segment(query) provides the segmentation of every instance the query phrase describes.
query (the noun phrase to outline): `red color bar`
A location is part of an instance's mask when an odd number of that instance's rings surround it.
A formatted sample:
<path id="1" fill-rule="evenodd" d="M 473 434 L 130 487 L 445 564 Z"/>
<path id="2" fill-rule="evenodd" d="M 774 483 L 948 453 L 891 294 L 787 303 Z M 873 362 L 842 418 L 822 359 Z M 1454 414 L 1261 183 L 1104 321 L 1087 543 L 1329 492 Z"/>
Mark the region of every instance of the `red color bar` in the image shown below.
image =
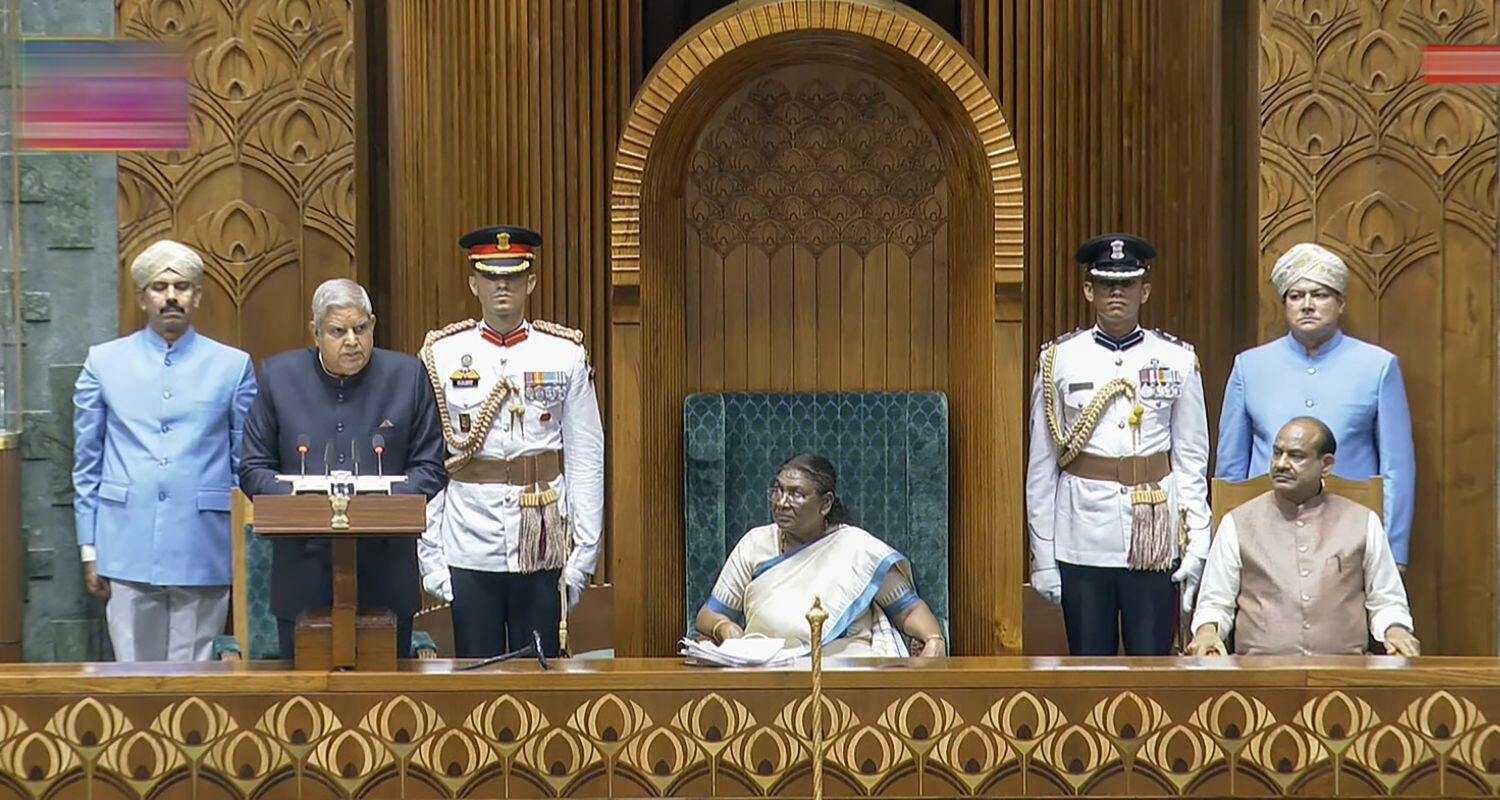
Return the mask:
<path id="1" fill-rule="evenodd" d="M 1424 49 L 1422 69 L 1425 83 L 1433 84 L 1500 85 L 1500 46 L 1433 46 Z"/>

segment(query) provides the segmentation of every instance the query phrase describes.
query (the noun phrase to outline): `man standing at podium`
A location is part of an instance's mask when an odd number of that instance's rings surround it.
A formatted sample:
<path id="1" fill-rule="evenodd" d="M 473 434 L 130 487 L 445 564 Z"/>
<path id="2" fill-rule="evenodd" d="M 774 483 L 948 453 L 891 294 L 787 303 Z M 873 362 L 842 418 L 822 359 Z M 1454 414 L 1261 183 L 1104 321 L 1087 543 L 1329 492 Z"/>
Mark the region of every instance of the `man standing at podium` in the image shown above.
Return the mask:
<path id="1" fill-rule="evenodd" d="M 432 595 L 451 601 L 456 654 L 461 657 L 485 657 L 522 648 L 538 633 L 548 655 L 558 654 L 563 592 L 570 608 L 577 603 L 595 568 L 603 511 L 603 431 L 582 332 L 542 320 L 526 320 L 526 301 L 538 282 L 534 263 L 541 236 L 525 228 L 500 226 L 475 230 L 458 241 L 468 252 L 469 286 L 481 305 L 483 320 L 459 322 L 428 334 L 421 355 L 439 400 L 451 479 L 445 492 L 428 506 L 428 530 L 421 543 L 424 588 Z"/>
<path id="2" fill-rule="evenodd" d="M 1156 255 L 1154 248 L 1134 235 L 1110 234 L 1086 242 L 1074 256 L 1085 271 L 1084 293 L 1095 313 L 1096 326 L 1061 337 L 1044 347 L 1031 401 L 1031 440 L 1026 487 L 1034 589 L 1062 607 L 1070 652 L 1074 655 L 1115 655 L 1122 634 L 1127 655 L 1166 655 L 1171 648 L 1179 604 L 1184 615 L 1190 608 L 1208 549 L 1207 463 L 1208 435 L 1201 377 L 1193 348 L 1175 338 L 1139 327 L 1140 306 L 1150 297 L 1149 265 Z"/>
<path id="3" fill-rule="evenodd" d="M 241 487 L 248 495 L 291 494 L 292 484 L 276 479 L 277 474 L 299 474 L 302 462 L 299 439 L 306 450 L 306 469 L 309 475 L 344 469 L 357 474 L 405 475 L 406 480 L 392 485 L 392 492 L 433 497 L 444 485 L 441 432 L 433 394 L 420 363 L 412 356 L 373 347 L 374 316 L 367 292 L 353 280 L 333 278 L 314 291 L 310 328 L 315 346 L 275 355 L 263 364 L 261 385 L 245 433 L 245 454 L 240 475 Z M 331 549 L 326 538 L 277 538 L 273 543 L 271 610 L 277 621 L 281 658 L 293 658 L 296 619 L 302 611 L 332 606 Z M 397 617 L 398 658 L 410 654 L 412 620 L 421 603 L 414 538 L 360 538 L 357 544 L 359 609 L 385 608 Z M 373 446 L 376 434 L 383 438 L 384 450 L 379 460 Z"/>

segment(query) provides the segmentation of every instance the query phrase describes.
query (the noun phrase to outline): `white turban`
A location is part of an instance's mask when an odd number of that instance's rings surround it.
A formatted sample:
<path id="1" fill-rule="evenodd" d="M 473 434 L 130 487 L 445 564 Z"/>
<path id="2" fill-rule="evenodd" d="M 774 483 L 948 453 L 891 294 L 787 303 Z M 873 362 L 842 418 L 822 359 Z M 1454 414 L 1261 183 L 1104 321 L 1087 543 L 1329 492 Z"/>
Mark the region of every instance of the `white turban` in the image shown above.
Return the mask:
<path id="1" fill-rule="evenodd" d="M 130 268 L 131 276 L 138 290 L 143 289 L 162 273 L 169 270 L 174 271 L 196 284 L 201 284 L 204 270 L 204 264 L 200 256 L 192 249 L 177 242 L 163 239 L 152 244 L 139 254 L 132 263 Z"/>
<path id="2" fill-rule="evenodd" d="M 1301 279 L 1309 279 L 1344 295 L 1348 281 L 1349 271 L 1344 261 L 1335 253 L 1314 243 L 1300 243 L 1287 250 L 1275 263 L 1270 278 L 1279 295 L 1284 297 L 1291 286 Z"/>

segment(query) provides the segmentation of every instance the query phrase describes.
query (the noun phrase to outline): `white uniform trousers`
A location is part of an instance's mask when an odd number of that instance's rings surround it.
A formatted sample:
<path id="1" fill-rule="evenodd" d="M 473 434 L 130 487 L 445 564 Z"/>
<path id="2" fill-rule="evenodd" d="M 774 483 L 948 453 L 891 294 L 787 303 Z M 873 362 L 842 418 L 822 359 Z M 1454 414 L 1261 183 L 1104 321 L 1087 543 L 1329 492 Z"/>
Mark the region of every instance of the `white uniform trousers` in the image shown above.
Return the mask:
<path id="1" fill-rule="evenodd" d="M 110 579 L 111 594 L 105 608 L 108 629 L 117 661 L 206 661 L 211 657 L 213 637 L 223 632 L 229 607 L 230 587 L 164 586 Z"/>

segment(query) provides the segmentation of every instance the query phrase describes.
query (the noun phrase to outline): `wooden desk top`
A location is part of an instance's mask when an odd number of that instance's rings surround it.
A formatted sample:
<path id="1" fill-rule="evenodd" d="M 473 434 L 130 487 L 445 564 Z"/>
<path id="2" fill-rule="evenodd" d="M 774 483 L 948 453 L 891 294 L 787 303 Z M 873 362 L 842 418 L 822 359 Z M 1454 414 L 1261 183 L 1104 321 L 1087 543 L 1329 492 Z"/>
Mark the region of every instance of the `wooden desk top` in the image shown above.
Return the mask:
<path id="1" fill-rule="evenodd" d="M 386 673 L 317 673 L 289 671 L 285 662 L 176 664 L 45 664 L 0 666 L 0 798 L 304 797 L 349 800 L 359 797 L 810 797 L 814 747 L 808 671 L 691 668 L 674 659 L 558 661 L 544 673 L 533 660 L 459 673 L 455 661 L 409 661 Z M 825 674 L 823 763 L 828 798 L 885 795 L 905 797 L 1107 795 L 1428 797 L 1500 793 L 1500 658 L 1377 658 L 1083 659 L 1046 657 L 831 662 Z"/>
<path id="2" fill-rule="evenodd" d="M 286 662 L 0 664 L 0 694 L 129 694 L 168 691 L 227 693 L 385 691 L 575 691 L 667 688 L 674 690 L 752 689 L 803 689 L 809 685 L 808 669 L 727 669 L 690 666 L 677 659 L 617 659 L 609 660 L 552 660 L 551 669 L 543 671 L 535 660 L 510 662 L 475 671 L 460 671 L 461 660 L 402 661 L 396 672 L 297 672 Z M 1098 688 L 1110 686 L 1146 689 L 1247 687 L 1316 688 L 1357 687 L 1500 687 L 1500 658 L 1427 657 L 1411 660 L 1388 656 L 1345 657 L 1148 658 L 978 657 L 933 660 L 875 659 L 830 660 L 825 664 L 824 685 L 830 689 Z"/>

